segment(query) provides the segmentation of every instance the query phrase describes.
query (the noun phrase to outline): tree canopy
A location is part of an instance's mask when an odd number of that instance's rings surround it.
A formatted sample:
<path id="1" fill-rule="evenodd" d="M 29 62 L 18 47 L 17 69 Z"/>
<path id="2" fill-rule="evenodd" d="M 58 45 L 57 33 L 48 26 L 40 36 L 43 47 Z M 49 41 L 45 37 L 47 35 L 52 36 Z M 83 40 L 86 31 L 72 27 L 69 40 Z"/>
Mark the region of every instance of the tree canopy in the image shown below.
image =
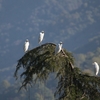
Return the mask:
<path id="1" fill-rule="evenodd" d="M 56 88 L 55 94 L 54 94 L 56 99 L 61 100 L 99 100 L 100 92 L 100 78 L 95 76 L 90 76 L 87 74 L 86 74 L 79 70 L 79 68 L 75 67 L 74 64 L 74 59 L 73 55 L 69 52 L 67 50 L 63 49 L 62 50 L 60 53 L 56 54 L 55 53 L 55 47 L 56 45 L 52 43 L 46 43 L 29 51 L 20 59 L 18 61 L 14 75 L 16 78 L 17 80 L 18 78 L 18 70 L 19 72 L 20 68 L 23 68 L 23 72 L 20 75 L 20 76 L 22 79 L 22 86 L 21 85 L 20 90 L 22 87 L 26 88 L 28 84 L 32 85 L 35 82 L 37 82 L 37 80 L 44 81 L 46 81 L 51 72 L 54 72 L 56 75 L 55 79 L 56 77 L 58 80 L 58 84 Z"/>

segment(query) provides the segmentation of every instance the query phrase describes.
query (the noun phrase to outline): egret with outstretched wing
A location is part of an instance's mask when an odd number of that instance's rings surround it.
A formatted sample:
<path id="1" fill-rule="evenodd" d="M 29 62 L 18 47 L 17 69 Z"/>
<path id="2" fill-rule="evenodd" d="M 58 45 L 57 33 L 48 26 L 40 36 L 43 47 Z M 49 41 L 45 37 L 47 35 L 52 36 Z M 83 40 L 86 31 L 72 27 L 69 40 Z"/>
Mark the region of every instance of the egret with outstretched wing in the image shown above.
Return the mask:
<path id="1" fill-rule="evenodd" d="M 28 51 L 29 47 L 29 40 L 27 38 L 24 45 L 24 52 L 26 53 Z"/>
<path id="2" fill-rule="evenodd" d="M 95 67 L 96 71 L 96 75 L 98 75 L 99 71 L 99 66 L 97 62 L 94 62 L 93 64 Z"/>
<path id="3" fill-rule="evenodd" d="M 39 43 L 38 41 L 39 45 L 43 40 L 44 36 L 44 31 L 42 31 L 41 33 L 40 31 L 39 38 Z"/>

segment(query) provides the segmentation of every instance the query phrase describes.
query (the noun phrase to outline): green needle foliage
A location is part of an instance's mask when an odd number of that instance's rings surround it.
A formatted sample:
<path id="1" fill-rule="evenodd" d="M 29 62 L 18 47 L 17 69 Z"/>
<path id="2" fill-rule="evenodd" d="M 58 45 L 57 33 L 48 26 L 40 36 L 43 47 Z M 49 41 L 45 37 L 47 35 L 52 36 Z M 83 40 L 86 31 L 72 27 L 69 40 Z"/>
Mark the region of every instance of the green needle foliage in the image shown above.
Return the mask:
<path id="1" fill-rule="evenodd" d="M 37 80 L 44 81 L 46 81 L 49 75 L 53 72 L 56 74 L 56 78 L 58 79 L 58 85 L 56 89 L 55 94 L 54 94 L 56 99 L 61 100 L 100 100 L 99 98 L 100 96 L 100 77 L 90 76 L 81 72 L 78 68 L 73 66 L 74 64 L 74 59 L 71 53 L 62 48 L 62 51 L 60 53 L 56 54 L 55 53 L 55 47 L 56 45 L 52 43 L 47 43 L 42 45 L 27 52 L 22 58 L 18 60 L 18 64 L 17 64 L 14 76 L 18 79 L 18 75 L 17 75 L 20 68 L 23 68 L 23 72 L 20 75 L 23 81 L 22 82 L 22 86 L 21 85 L 20 90 L 22 87 L 26 88 L 28 84 L 32 85 L 34 83 L 32 82 L 37 82 Z"/>

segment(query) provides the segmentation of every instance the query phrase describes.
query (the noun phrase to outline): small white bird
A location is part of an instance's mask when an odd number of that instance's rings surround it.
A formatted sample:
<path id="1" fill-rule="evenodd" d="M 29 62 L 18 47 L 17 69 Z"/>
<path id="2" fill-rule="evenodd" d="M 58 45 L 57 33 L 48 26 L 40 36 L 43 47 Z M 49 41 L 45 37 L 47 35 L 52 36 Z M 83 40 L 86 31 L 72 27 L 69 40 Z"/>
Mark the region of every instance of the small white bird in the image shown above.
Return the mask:
<path id="1" fill-rule="evenodd" d="M 55 53 L 55 54 L 59 53 L 62 49 L 62 42 L 60 42 L 57 46 L 56 44 Z"/>
<path id="2" fill-rule="evenodd" d="M 27 38 L 24 45 L 24 52 L 26 53 L 28 51 L 29 45 L 29 40 Z"/>
<path id="3" fill-rule="evenodd" d="M 41 33 L 40 31 L 39 39 L 39 43 L 38 41 L 39 45 L 43 40 L 44 36 L 44 31 L 43 31 Z"/>
<path id="4" fill-rule="evenodd" d="M 97 62 L 94 62 L 93 64 L 95 67 L 96 71 L 96 75 L 98 75 L 99 71 L 99 66 Z"/>

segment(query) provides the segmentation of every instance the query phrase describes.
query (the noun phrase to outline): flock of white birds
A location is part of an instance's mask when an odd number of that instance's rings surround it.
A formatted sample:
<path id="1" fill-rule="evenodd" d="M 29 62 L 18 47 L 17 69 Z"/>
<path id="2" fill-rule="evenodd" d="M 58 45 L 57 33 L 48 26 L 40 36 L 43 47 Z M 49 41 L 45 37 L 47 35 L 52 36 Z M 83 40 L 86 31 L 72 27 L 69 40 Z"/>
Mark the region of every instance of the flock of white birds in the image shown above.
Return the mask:
<path id="1" fill-rule="evenodd" d="M 56 44 L 55 53 L 55 54 L 60 53 L 60 52 L 62 49 L 62 42 L 60 42 L 57 46 Z M 29 40 L 27 38 L 24 45 L 24 52 L 27 53 L 29 48 Z M 44 36 L 44 31 L 42 31 L 41 33 L 40 31 L 39 38 L 39 42 L 38 40 L 39 45 L 43 40 Z M 98 75 L 99 71 L 99 66 L 97 62 L 94 62 L 93 64 L 96 70 L 96 73 L 94 74 Z"/>

